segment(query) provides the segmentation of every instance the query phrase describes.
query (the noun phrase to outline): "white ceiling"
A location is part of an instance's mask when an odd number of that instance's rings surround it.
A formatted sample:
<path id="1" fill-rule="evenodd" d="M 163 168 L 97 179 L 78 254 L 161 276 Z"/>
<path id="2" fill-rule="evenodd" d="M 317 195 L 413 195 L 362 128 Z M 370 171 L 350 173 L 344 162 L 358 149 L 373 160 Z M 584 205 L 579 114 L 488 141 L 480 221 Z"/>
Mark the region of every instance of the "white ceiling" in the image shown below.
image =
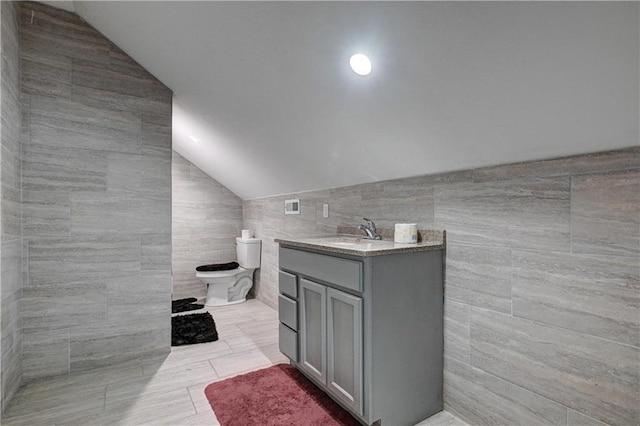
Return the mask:
<path id="1" fill-rule="evenodd" d="M 437 2 L 74 2 L 64 2 L 174 91 L 174 149 L 244 199 L 477 167 L 627 147 L 639 144 L 639 3 Z M 367 53 L 373 62 L 373 72 L 367 77 L 358 76 L 347 67 L 351 53 Z"/>

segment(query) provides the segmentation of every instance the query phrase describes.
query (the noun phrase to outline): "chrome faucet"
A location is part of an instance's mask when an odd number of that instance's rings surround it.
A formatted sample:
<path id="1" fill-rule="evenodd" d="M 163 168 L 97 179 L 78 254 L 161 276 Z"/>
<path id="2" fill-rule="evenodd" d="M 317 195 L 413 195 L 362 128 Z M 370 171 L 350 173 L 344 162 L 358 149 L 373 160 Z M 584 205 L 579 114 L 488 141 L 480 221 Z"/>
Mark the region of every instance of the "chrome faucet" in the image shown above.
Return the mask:
<path id="1" fill-rule="evenodd" d="M 362 218 L 367 222 L 367 225 L 358 225 L 358 229 L 363 230 L 366 234 L 365 239 L 381 240 L 382 238 L 381 236 L 377 234 L 375 223 L 371 220 L 366 218 Z"/>

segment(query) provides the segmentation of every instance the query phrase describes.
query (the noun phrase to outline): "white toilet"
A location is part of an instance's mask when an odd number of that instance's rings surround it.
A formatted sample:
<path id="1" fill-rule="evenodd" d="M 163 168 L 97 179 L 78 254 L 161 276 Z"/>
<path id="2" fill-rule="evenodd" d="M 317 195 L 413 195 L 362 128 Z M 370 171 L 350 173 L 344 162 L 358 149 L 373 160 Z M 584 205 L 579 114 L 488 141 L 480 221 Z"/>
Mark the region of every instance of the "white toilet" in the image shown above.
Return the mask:
<path id="1" fill-rule="evenodd" d="M 206 306 L 222 306 L 235 304 L 245 302 L 247 294 L 253 284 L 253 274 L 255 269 L 260 267 L 261 257 L 261 240 L 256 238 L 244 239 L 240 238 L 236 238 L 236 245 L 237 257 L 239 266 L 234 269 L 230 269 L 224 270 L 229 264 L 207 265 L 215 269 L 219 266 L 222 270 L 207 271 L 205 272 L 197 271 L 195 276 L 207 285 Z"/>

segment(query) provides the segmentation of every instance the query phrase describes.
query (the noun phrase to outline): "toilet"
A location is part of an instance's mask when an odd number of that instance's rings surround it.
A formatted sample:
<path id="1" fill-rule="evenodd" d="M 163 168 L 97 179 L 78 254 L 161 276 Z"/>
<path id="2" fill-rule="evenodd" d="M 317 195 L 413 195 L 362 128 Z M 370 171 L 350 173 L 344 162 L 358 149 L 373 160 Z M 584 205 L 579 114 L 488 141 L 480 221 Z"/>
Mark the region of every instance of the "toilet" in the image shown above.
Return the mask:
<path id="1" fill-rule="evenodd" d="M 243 239 L 236 237 L 236 247 L 238 263 L 234 262 L 222 264 L 203 265 L 196 268 L 196 277 L 207 285 L 206 306 L 223 306 L 241 303 L 246 300 L 246 296 L 253 284 L 253 274 L 255 269 L 260 267 L 261 257 L 261 240 L 256 238 Z"/>

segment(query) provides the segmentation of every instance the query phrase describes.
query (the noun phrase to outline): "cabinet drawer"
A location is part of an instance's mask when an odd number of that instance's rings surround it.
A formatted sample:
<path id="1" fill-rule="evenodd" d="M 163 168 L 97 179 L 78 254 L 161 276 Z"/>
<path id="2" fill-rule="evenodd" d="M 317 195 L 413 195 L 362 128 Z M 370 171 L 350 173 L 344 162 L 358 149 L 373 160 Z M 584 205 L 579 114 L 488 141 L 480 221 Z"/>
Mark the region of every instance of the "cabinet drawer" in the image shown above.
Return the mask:
<path id="1" fill-rule="evenodd" d="M 280 248 L 279 255 L 280 267 L 288 270 L 351 290 L 362 292 L 362 263 L 357 261 L 285 248 Z"/>
<path id="2" fill-rule="evenodd" d="M 297 299 L 297 293 L 296 276 L 283 271 L 279 271 L 279 292 L 288 296 L 294 299 Z"/>
<path id="3" fill-rule="evenodd" d="M 288 297 L 279 294 L 278 312 L 279 310 L 279 320 L 290 328 L 297 331 L 298 327 L 297 320 L 297 302 L 288 298 Z"/>
<path id="4" fill-rule="evenodd" d="M 298 342 L 297 333 L 281 323 L 279 326 L 279 348 L 282 353 L 293 361 L 298 363 Z"/>

